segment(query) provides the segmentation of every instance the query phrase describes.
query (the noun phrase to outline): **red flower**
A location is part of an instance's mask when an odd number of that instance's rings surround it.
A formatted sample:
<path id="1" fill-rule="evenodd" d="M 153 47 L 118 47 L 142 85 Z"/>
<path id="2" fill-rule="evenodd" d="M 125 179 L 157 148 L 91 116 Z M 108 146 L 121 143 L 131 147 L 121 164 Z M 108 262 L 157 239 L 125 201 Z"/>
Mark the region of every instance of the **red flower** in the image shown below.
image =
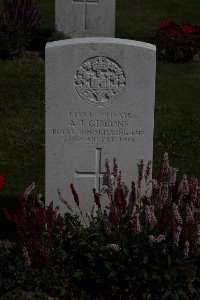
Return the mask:
<path id="1" fill-rule="evenodd" d="M 4 177 L 0 175 L 0 189 L 2 189 L 4 187 L 5 183 Z"/>
<path id="2" fill-rule="evenodd" d="M 170 30 L 167 34 L 167 36 L 170 38 L 175 38 L 179 36 L 180 34 L 180 32 L 175 29 Z"/>
<path id="3" fill-rule="evenodd" d="M 176 25 L 176 23 L 172 21 L 164 21 L 159 24 L 159 29 L 166 29 L 170 27 L 175 27 Z"/>
<path id="4" fill-rule="evenodd" d="M 181 26 L 181 29 L 183 33 L 192 33 L 196 31 L 196 28 L 190 24 L 185 24 Z"/>

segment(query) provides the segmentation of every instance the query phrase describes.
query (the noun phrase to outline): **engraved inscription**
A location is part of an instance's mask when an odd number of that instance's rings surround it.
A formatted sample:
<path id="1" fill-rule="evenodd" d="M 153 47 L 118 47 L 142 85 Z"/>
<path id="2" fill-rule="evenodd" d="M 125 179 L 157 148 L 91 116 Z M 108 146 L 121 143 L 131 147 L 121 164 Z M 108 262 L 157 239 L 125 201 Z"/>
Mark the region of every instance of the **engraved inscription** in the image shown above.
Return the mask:
<path id="1" fill-rule="evenodd" d="M 75 111 L 71 112 L 68 112 L 68 117 L 64 128 L 53 128 L 51 132 L 55 136 L 63 136 L 64 141 L 67 143 L 79 143 L 81 142 L 93 144 L 98 143 L 136 143 L 145 137 L 145 132 L 143 128 L 134 128 L 133 123 L 133 113 L 127 112 L 111 112 L 107 113 L 97 112 L 88 112 Z"/>
<path id="2" fill-rule="evenodd" d="M 87 29 L 87 5 L 90 4 L 98 4 L 99 2 L 99 0 L 73 0 L 72 3 L 74 4 L 79 3 L 83 4 L 84 9 L 83 16 L 83 28 L 82 28 L 85 32 Z"/>
<path id="3" fill-rule="evenodd" d="M 121 97 L 124 91 L 126 83 L 126 80 L 124 72 L 120 65 L 109 58 L 103 57 L 95 57 L 85 61 L 78 69 L 75 76 L 74 81 L 74 85 L 77 92 L 80 97 L 87 103 L 94 106 L 100 107 L 108 105 L 114 102 Z"/>

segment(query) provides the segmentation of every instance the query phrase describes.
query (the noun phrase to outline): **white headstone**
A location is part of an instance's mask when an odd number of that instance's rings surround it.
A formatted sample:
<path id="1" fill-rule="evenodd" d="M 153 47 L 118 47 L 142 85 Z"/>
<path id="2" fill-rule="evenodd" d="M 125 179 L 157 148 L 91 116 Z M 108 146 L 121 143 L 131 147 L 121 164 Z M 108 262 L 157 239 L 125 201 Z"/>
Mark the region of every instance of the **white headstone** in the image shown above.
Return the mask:
<path id="1" fill-rule="evenodd" d="M 132 187 L 130 182 L 137 180 L 137 164 L 142 158 L 146 162 L 153 159 L 153 138 L 156 57 L 155 45 L 134 41 L 106 38 L 82 38 L 48 43 L 46 47 L 46 183 L 46 202 L 50 203 L 53 199 L 55 205 L 62 206 L 58 199 L 57 189 L 58 187 L 67 200 L 73 203 L 69 184 L 73 183 L 79 195 L 84 212 L 90 211 L 94 202 L 92 189 L 101 190 L 106 158 L 111 162 L 115 156 L 122 172 L 122 176 L 128 188 Z"/>
<path id="2" fill-rule="evenodd" d="M 68 35 L 72 38 L 77 37 L 89 37 L 93 36 L 102 37 L 114 37 L 115 33 L 115 0 L 56 0 L 55 15 L 56 13 L 56 29 L 63 32 Z"/>

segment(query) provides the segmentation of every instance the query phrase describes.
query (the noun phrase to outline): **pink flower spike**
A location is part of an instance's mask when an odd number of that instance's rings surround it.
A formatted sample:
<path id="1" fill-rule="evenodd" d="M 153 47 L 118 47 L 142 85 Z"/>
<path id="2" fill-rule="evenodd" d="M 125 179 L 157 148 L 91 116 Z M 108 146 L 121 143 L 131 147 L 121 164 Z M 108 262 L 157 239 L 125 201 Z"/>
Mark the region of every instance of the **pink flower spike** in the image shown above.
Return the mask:
<path id="1" fill-rule="evenodd" d="M 186 209 L 186 221 L 187 223 L 190 222 L 193 224 L 194 224 L 194 206 L 192 202 L 191 205 L 188 203 L 187 202 Z"/>
<path id="2" fill-rule="evenodd" d="M 160 188 L 159 195 L 159 208 L 162 209 L 167 205 L 168 201 L 169 193 L 169 189 L 168 184 L 167 182 L 163 182 L 163 183 Z"/>
<path id="3" fill-rule="evenodd" d="M 191 178 L 190 188 L 191 194 L 191 198 L 194 203 L 197 201 L 198 193 L 198 180 L 194 177 Z"/>
<path id="4" fill-rule="evenodd" d="M 178 210 L 178 206 L 174 203 L 173 202 L 172 208 L 173 214 L 178 223 L 178 224 L 182 224 L 183 222 L 182 218 Z"/>
<path id="5" fill-rule="evenodd" d="M 174 186 L 176 182 L 176 178 L 178 170 L 177 168 L 174 168 L 170 166 L 168 169 L 169 176 L 170 182 L 170 186 Z"/>
<path id="6" fill-rule="evenodd" d="M 154 205 L 150 205 L 151 217 L 151 224 L 157 224 L 157 219 L 155 215 Z"/>
<path id="7" fill-rule="evenodd" d="M 146 171 L 145 169 L 145 174 L 144 179 L 145 177 L 145 181 L 146 183 L 149 178 L 151 170 L 151 161 L 149 160 L 147 164 Z"/>
<path id="8" fill-rule="evenodd" d="M 75 189 L 74 188 L 73 184 L 70 184 L 71 191 L 73 195 L 74 199 L 75 202 L 78 207 L 79 207 L 80 203 L 79 197 Z"/>
<path id="9" fill-rule="evenodd" d="M 113 174 L 116 179 L 118 175 L 118 164 L 116 158 L 114 158 L 113 161 Z"/>
<path id="10" fill-rule="evenodd" d="M 133 216 L 132 223 L 133 231 L 135 234 L 139 234 L 141 231 L 141 227 L 140 223 L 139 214 L 137 213 L 136 215 L 136 212 Z"/>
<path id="11" fill-rule="evenodd" d="M 179 225 L 174 233 L 174 244 L 177 248 L 179 243 L 180 237 L 180 236 L 182 229 Z"/>
<path id="12" fill-rule="evenodd" d="M 22 249 L 22 253 L 25 261 L 25 265 L 28 266 L 32 265 L 31 264 L 31 259 L 30 259 L 28 251 L 26 247 L 24 246 Z"/>
<path id="13" fill-rule="evenodd" d="M 109 161 L 107 158 L 105 162 L 106 175 L 108 178 L 111 174 L 110 168 Z"/>
<path id="14" fill-rule="evenodd" d="M 151 214 L 150 205 L 145 205 L 145 219 L 146 223 L 151 224 Z"/>
<path id="15" fill-rule="evenodd" d="M 57 190 L 58 192 L 58 196 L 61 202 L 65 204 L 68 209 L 72 212 L 73 212 L 73 211 L 67 200 L 65 200 L 61 193 L 59 189 Z"/>
<path id="16" fill-rule="evenodd" d="M 165 238 L 166 240 L 165 235 L 161 235 L 163 234 L 160 235 L 156 237 L 152 235 L 149 236 L 149 239 L 154 243 L 160 243 L 160 242 L 165 240 Z"/>
<path id="17" fill-rule="evenodd" d="M 143 160 L 140 160 L 140 163 L 137 164 L 138 168 L 138 187 L 140 190 L 141 186 L 141 182 L 143 178 L 144 174 L 143 175 L 144 171 L 144 164 Z"/>
<path id="18" fill-rule="evenodd" d="M 26 201 L 28 197 L 35 188 L 36 186 L 35 182 L 31 182 L 33 183 L 29 186 L 28 187 L 25 191 L 23 196 Z"/>
<path id="19" fill-rule="evenodd" d="M 185 242 L 184 253 L 184 257 L 187 258 L 188 258 L 189 254 L 189 247 L 190 243 L 187 241 Z"/>
<path id="20" fill-rule="evenodd" d="M 197 238 L 196 242 L 199 246 L 200 244 L 200 224 L 198 224 L 197 227 Z"/>
<path id="21" fill-rule="evenodd" d="M 103 223 L 105 232 L 107 236 L 110 236 L 111 235 L 111 231 L 109 221 L 108 215 L 107 217 L 106 213 L 103 217 Z"/>
<path id="22" fill-rule="evenodd" d="M 163 163 L 163 167 L 162 167 L 164 175 L 165 174 L 167 174 L 169 169 L 169 162 L 168 153 L 166 152 L 164 154 Z"/>
<path id="23" fill-rule="evenodd" d="M 186 197 L 184 196 L 188 196 L 189 192 L 189 184 L 187 178 L 186 174 L 185 176 L 184 174 L 182 181 L 181 181 L 179 189 L 182 195 L 182 196 Z"/>

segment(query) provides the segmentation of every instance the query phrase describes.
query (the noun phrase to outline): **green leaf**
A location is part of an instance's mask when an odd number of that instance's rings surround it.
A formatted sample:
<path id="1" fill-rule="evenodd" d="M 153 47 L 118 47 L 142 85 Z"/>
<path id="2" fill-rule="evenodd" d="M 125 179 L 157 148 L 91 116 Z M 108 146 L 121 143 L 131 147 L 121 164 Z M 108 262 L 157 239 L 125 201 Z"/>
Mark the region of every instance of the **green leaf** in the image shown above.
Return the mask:
<path id="1" fill-rule="evenodd" d="M 171 265 L 171 259 L 169 254 L 168 256 L 168 267 L 172 266 Z"/>
<path id="2" fill-rule="evenodd" d="M 82 277 L 84 274 L 83 272 L 79 271 L 78 273 L 78 271 L 74 273 L 73 276 L 73 277 L 78 278 Z"/>
<path id="3" fill-rule="evenodd" d="M 148 260 L 148 256 L 144 256 L 144 261 L 143 259 L 144 264 L 147 264 Z"/>
<path id="4" fill-rule="evenodd" d="M 108 278 L 111 278 L 116 277 L 117 273 L 118 272 L 110 272 L 108 276 Z"/>
<path id="5" fill-rule="evenodd" d="M 163 296 L 162 299 L 167 299 L 172 293 L 172 291 L 171 290 L 167 290 Z"/>

